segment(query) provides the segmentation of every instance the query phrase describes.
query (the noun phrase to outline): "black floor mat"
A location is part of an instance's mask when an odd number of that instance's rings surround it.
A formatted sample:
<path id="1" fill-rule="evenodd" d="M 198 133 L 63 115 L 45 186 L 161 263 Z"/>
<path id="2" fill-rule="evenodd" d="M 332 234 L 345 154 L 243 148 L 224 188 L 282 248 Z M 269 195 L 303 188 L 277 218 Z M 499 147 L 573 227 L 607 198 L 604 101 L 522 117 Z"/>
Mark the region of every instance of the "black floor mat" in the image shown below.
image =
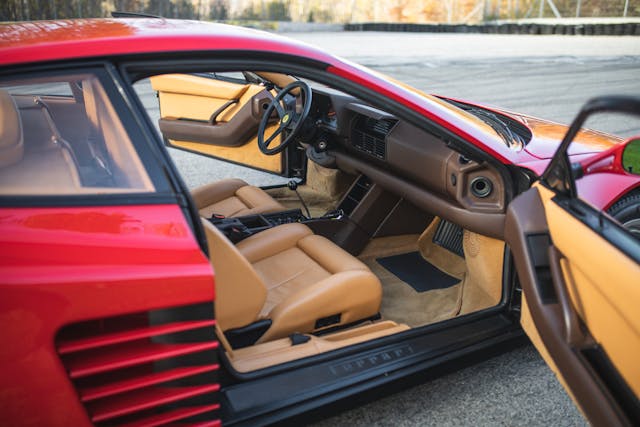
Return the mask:
<path id="1" fill-rule="evenodd" d="M 431 264 L 422 258 L 418 251 L 409 253 L 376 259 L 379 264 L 419 292 L 424 292 L 430 290 L 447 288 L 459 282 L 460 280 L 441 271 Z"/>

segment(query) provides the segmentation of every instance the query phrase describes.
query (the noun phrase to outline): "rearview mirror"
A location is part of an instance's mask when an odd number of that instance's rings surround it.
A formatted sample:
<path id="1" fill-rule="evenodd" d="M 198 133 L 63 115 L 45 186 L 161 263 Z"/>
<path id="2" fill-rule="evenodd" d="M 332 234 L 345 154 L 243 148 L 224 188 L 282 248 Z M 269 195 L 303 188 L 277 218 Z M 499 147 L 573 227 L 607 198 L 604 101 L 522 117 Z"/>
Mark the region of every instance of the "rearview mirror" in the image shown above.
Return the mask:
<path id="1" fill-rule="evenodd" d="M 621 158 L 622 167 L 626 172 L 638 175 L 640 175 L 640 139 L 634 139 L 627 143 L 622 154 L 622 160 Z"/>

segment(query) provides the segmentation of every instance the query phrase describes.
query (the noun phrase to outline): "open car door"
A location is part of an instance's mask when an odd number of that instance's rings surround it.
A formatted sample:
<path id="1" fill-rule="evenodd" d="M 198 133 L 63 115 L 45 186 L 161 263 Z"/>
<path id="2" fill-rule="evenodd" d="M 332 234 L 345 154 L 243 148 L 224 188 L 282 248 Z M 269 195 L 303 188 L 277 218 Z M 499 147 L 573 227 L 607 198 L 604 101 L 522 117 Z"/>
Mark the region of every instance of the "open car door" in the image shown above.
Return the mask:
<path id="1" fill-rule="evenodd" d="M 608 215 L 579 199 L 575 182 L 584 172 L 580 163 L 572 164 L 567 154 L 567 148 L 588 117 L 596 112 L 618 112 L 640 116 L 640 99 L 621 97 L 597 98 L 586 104 L 574 122 L 555 156 L 539 182 L 512 202 L 507 213 L 505 236 L 514 257 L 522 292 L 521 324 L 531 340 L 590 423 L 594 425 L 640 425 L 640 254 L 640 241 Z M 612 155 L 609 159 L 608 171 L 616 169 L 615 162 L 624 156 Z M 629 168 L 618 167 L 621 173 L 629 173 Z"/>
<path id="2" fill-rule="evenodd" d="M 267 106 L 274 97 L 270 90 L 271 82 L 256 74 L 225 73 L 169 74 L 155 76 L 150 79 L 152 87 L 158 94 L 160 109 L 159 127 L 168 146 L 213 157 L 284 176 L 297 176 L 300 165 L 293 159 L 289 159 L 289 152 L 285 151 L 272 155 L 265 155 L 259 149 L 257 143 L 258 126 Z M 270 136 L 279 126 L 276 119 L 264 132 Z M 283 75 L 275 75 L 278 83 L 288 83 L 293 78 Z"/>

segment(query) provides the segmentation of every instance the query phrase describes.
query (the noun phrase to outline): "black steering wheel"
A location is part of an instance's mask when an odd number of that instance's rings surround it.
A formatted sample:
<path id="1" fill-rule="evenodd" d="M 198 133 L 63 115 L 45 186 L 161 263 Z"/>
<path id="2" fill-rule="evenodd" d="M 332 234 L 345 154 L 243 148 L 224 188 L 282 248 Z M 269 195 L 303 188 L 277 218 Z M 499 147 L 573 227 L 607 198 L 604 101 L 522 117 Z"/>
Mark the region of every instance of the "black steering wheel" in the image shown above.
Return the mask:
<path id="1" fill-rule="evenodd" d="M 312 92 L 310 86 L 306 83 L 302 81 L 295 81 L 283 88 L 272 100 L 265 110 L 260 123 L 257 136 L 258 140 L 258 146 L 261 152 L 267 155 L 274 155 L 284 150 L 294 139 L 296 135 L 300 130 L 304 121 L 310 112 L 312 97 Z M 278 127 L 274 133 L 265 140 L 265 131 L 269 122 L 272 118 L 274 109 L 277 113 L 278 119 Z M 289 105 L 281 102 L 286 95 L 294 91 L 298 88 L 300 93 L 296 96 L 296 101 L 294 106 Z M 285 131 L 287 131 L 279 145 L 269 148 L 274 139 Z"/>

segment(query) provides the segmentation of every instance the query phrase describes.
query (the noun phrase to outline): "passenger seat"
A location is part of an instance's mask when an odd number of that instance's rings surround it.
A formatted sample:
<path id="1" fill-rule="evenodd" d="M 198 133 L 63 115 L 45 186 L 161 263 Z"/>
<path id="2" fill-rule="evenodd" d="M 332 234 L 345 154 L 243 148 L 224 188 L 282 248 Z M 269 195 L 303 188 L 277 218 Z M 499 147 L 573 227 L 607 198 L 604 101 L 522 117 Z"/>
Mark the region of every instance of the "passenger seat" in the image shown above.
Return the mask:
<path id="1" fill-rule="evenodd" d="M 215 272 L 216 294 L 215 310 L 217 321 L 223 331 L 245 327 L 256 321 L 267 319 L 271 321 L 270 328 L 259 338 L 258 343 L 285 337 L 293 333 L 309 333 L 325 328 L 348 324 L 375 316 L 379 312 L 382 295 L 382 288 L 379 280 L 366 265 L 324 237 L 316 235 L 306 226 L 298 223 L 281 225 L 256 234 L 240 242 L 235 246 L 214 226 L 207 220 L 203 219 L 212 264 Z"/>
<path id="2" fill-rule="evenodd" d="M 248 215 L 269 213 L 273 212 L 284 211 L 286 208 L 276 201 L 260 188 L 248 184 L 244 181 L 239 179 L 226 179 L 204 185 L 192 190 L 192 195 L 201 216 L 209 218 L 214 214 L 222 215 L 226 217 L 235 217 Z"/>

